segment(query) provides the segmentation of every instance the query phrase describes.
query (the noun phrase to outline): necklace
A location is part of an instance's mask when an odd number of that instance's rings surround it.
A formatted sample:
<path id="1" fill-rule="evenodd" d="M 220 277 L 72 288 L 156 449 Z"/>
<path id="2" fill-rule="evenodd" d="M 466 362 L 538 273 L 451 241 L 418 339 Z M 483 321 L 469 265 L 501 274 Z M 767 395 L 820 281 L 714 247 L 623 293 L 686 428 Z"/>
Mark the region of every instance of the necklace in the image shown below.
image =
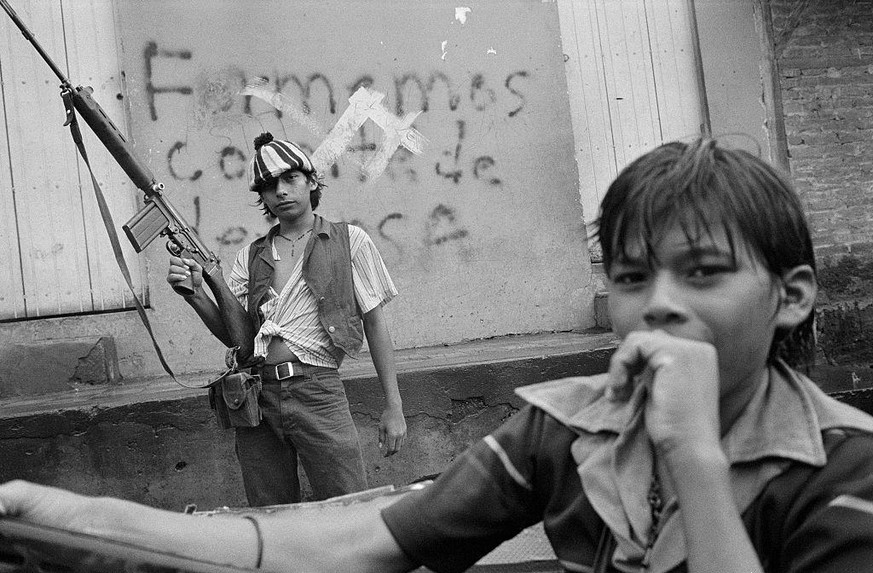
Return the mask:
<path id="1" fill-rule="evenodd" d="M 642 565 L 645 569 L 649 568 L 652 551 L 655 543 L 660 532 L 660 521 L 662 514 L 664 505 L 661 493 L 661 486 L 659 477 L 656 469 L 654 468 L 647 499 L 650 509 L 652 522 L 649 531 L 647 543 L 642 562 Z"/>
<path id="2" fill-rule="evenodd" d="M 312 231 L 311 227 L 295 239 L 292 239 L 278 232 L 276 236 L 277 236 L 291 243 L 291 257 L 293 258 L 295 254 L 296 244 L 304 237 Z"/>

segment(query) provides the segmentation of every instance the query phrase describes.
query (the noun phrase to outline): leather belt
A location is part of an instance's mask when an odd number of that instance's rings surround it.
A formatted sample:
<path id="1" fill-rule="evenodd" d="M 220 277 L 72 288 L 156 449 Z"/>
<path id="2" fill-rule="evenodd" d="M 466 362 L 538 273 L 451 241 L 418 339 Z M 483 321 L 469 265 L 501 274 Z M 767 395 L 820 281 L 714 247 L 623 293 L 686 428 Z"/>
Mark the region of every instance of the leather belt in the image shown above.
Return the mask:
<path id="1" fill-rule="evenodd" d="M 260 367 L 260 374 L 262 381 L 279 381 L 294 377 L 303 375 L 303 364 L 298 361 L 290 361 L 272 365 L 264 365 Z"/>

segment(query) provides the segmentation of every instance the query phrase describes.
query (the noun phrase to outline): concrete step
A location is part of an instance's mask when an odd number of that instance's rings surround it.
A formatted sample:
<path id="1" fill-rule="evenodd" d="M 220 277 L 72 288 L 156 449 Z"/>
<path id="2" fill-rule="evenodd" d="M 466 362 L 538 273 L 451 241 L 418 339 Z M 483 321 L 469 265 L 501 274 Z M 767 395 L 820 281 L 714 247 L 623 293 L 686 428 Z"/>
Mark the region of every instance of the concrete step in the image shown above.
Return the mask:
<path id="1" fill-rule="evenodd" d="M 118 384 L 89 385 L 38 396 L 20 396 L 0 401 L 0 482 L 17 477 L 90 494 L 111 495 L 177 511 L 192 503 L 202 508 L 244 505 L 243 491 L 233 448 L 233 433 L 218 428 L 203 389 L 185 388 L 167 378 L 123 381 Z M 368 355 L 346 362 L 341 369 L 352 412 L 360 433 L 370 486 L 399 485 L 439 472 L 470 444 L 488 433 L 523 405 L 513 392 L 519 386 L 574 375 L 590 375 L 605 371 L 616 341 L 611 334 L 600 331 L 507 336 L 436 347 L 397 351 L 398 377 L 409 428 L 408 443 L 400 453 L 385 459 L 376 446 L 378 421 L 383 408 L 382 390 Z M 189 386 L 201 385 L 218 374 L 218 370 L 181 376 L 180 382 Z"/>
<path id="2" fill-rule="evenodd" d="M 447 372 L 469 377 L 473 372 L 520 367 L 522 371 L 543 362 L 547 372 L 554 371 L 556 376 L 576 375 L 563 367 L 579 358 L 583 359 L 583 373 L 591 373 L 601 367 L 617 342 L 614 335 L 601 329 L 589 331 L 515 335 L 476 340 L 447 345 L 399 350 L 395 352 L 399 378 L 415 378 L 439 372 Z M 128 379 L 109 384 L 94 384 L 36 395 L 20 395 L 0 400 L 0 418 L 11 418 L 42 413 L 77 409 L 81 410 L 114 408 L 144 402 L 185 399 L 202 395 L 206 391 L 199 387 L 221 374 L 221 368 L 212 371 L 179 374 L 177 384 L 168 375 L 160 378 Z M 347 383 L 375 380 L 376 373 L 368 353 L 363 351 L 358 358 L 346 360 L 340 369 L 340 374 Z"/>

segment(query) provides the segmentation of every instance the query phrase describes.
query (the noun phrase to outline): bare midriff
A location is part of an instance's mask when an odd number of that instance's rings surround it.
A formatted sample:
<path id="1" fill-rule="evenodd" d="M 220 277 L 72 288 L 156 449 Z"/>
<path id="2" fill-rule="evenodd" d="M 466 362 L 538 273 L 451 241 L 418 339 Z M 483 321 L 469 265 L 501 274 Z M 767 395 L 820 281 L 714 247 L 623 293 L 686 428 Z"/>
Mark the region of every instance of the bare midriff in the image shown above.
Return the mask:
<path id="1" fill-rule="evenodd" d="M 273 337 L 267 348 L 266 364 L 277 364 L 289 361 L 299 361 L 298 357 L 289 349 L 282 338 L 278 337 Z"/>

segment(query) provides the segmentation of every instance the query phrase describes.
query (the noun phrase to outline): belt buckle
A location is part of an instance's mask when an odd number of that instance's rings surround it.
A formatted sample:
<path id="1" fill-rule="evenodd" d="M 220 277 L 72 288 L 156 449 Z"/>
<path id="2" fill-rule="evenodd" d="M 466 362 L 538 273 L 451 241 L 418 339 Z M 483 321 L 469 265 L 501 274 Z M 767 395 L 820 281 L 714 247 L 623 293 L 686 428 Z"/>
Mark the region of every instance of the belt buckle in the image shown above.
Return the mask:
<path id="1" fill-rule="evenodd" d="M 293 377 L 295 375 L 293 365 L 291 362 L 285 362 L 275 366 L 276 379 L 280 381 Z M 283 374 L 283 371 L 287 373 Z"/>

